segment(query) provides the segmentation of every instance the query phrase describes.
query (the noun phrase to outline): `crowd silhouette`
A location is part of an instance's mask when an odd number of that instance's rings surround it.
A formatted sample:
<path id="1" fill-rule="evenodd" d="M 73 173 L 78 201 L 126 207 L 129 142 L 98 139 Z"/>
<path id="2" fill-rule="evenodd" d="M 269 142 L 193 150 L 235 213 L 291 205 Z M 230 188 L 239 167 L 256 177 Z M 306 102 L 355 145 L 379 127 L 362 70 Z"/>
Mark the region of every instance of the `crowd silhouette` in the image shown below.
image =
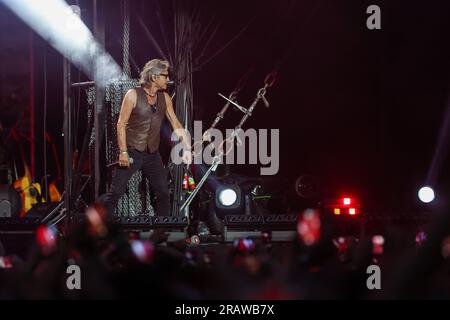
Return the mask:
<path id="1" fill-rule="evenodd" d="M 221 244 L 195 245 L 186 241 L 166 242 L 166 230 L 157 230 L 147 239 L 141 239 L 138 234 L 122 232 L 113 225 L 104 224 L 105 213 L 101 205 L 93 205 L 87 210 L 84 222 L 73 226 L 62 235 L 54 228 L 40 226 L 36 231 L 35 240 L 26 257 L 22 257 L 0 245 L 0 299 L 84 299 L 183 299 L 190 300 L 213 299 L 291 300 L 304 299 L 450 299 L 450 217 L 444 209 L 436 215 L 429 226 L 414 237 L 410 231 L 398 226 L 386 226 L 383 236 L 367 233 L 364 237 L 340 235 L 334 219 L 316 210 L 307 210 L 299 214 L 297 234 L 290 242 L 276 243 L 265 237 L 236 239 L 233 244 Z M 79 266 L 81 277 L 81 290 L 70 290 L 67 285 L 68 278 L 67 267 L 73 264 Z M 371 265 L 379 266 L 381 273 L 381 289 L 370 290 L 367 285 L 368 278 L 367 267 Z"/>

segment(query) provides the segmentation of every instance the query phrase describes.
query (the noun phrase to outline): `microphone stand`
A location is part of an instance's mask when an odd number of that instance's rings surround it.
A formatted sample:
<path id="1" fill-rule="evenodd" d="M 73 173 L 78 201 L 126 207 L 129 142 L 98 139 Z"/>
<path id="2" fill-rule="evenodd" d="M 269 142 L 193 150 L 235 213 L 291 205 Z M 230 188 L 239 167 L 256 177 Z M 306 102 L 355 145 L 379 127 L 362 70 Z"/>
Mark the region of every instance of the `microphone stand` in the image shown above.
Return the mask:
<path id="1" fill-rule="evenodd" d="M 221 147 L 228 140 L 231 144 L 232 148 L 235 137 L 236 138 L 239 131 L 243 125 L 248 119 L 251 115 L 257 104 L 261 99 L 267 108 L 269 107 L 269 103 L 265 96 L 268 87 L 272 86 L 275 81 L 275 75 L 272 73 L 266 77 L 265 82 L 265 86 L 259 89 L 257 93 L 256 97 L 248 109 L 245 108 L 239 105 L 237 102 L 233 101 L 235 97 L 235 91 L 232 92 L 228 98 L 219 93 L 218 94 L 228 102 L 226 104 L 218 114 L 211 127 L 212 128 L 222 119 L 230 104 L 232 104 L 245 114 L 241 119 L 239 123 L 235 128 L 230 138 L 230 140 L 226 139 L 221 143 Z M 190 204 L 204 183 L 211 173 L 217 169 L 218 165 L 222 163 L 223 159 L 223 148 L 219 148 L 219 152 L 220 154 L 214 157 L 211 166 L 203 176 L 201 180 L 180 208 L 180 213 Z M 274 79 L 270 79 L 271 76 Z"/>

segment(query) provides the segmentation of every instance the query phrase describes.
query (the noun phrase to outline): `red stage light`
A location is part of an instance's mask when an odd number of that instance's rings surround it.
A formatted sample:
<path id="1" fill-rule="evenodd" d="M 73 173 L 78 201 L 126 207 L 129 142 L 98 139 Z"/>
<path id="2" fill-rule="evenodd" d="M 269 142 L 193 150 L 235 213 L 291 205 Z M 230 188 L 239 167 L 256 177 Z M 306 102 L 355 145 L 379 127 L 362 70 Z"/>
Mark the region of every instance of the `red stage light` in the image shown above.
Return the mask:
<path id="1" fill-rule="evenodd" d="M 324 203 L 324 207 L 326 211 L 335 216 L 349 215 L 355 217 L 361 214 L 361 210 L 360 199 L 347 196 L 344 197 L 325 199 Z"/>
<path id="2" fill-rule="evenodd" d="M 243 238 L 239 239 L 236 239 L 233 243 L 234 248 L 236 248 L 238 252 L 243 253 L 248 253 L 253 251 L 256 247 L 255 243 L 254 243 L 253 239 L 249 238 Z"/>
<path id="3" fill-rule="evenodd" d="M 41 225 L 37 228 L 36 233 L 36 239 L 37 241 L 40 246 L 54 246 L 56 243 L 56 239 L 57 241 L 56 235 L 53 229 L 44 225 Z"/>
<path id="4" fill-rule="evenodd" d="M 47 256 L 54 252 L 57 247 L 57 238 L 56 231 L 53 227 L 49 227 L 45 225 L 40 225 L 36 230 L 36 240 L 40 250 L 42 254 Z"/>
<path id="5" fill-rule="evenodd" d="M 385 241 L 384 237 L 381 235 L 374 235 L 372 238 L 372 253 L 375 255 L 379 255 L 383 254 L 384 249 L 383 248 Z"/>
<path id="6" fill-rule="evenodd" d="M 320 238 L 321 234 L 321 225 L 320 214 L 318 210 L 311 209 L 307 209 L 302 213 L 300 214 L 299 219 L 297 225 L 297 232 L 301 241 L 308 246 L 313 244 L 317 242 Z"/>

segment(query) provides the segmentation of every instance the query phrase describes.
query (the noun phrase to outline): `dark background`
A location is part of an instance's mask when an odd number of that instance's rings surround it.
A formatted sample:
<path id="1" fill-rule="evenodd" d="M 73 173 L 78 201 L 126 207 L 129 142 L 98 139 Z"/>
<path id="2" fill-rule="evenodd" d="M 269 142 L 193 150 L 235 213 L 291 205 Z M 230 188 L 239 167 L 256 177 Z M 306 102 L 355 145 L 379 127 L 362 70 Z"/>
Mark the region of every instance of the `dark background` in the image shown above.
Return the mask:
<path id="1" fill-rule="evenodd" d="M 253 70 L 238 99 L 245 107 L 250 104 L 267 73 L 278 67 L 277 81 L 267 94 L 272 106 L 267 110 L 261 103 L 244 128 L 280 128 L 280 181 L 292 182 L 301 174 L 311 174 L 318 179 L 326 196 L 349 194 L 361 197 L 365 206 L 371 209 L 423 209 L 417 202 L 417 188 L 425 182 L 434 154 L 448 101 L 450 67 L 449 56 L 450 4 L 446 1 L 339 1 L 327 0 L 293 1 L 191 1 L 193 7 L 199 10 L 199 23 L 206 26 L 209 21 L 219 27 L 204 56 L 200 56 L 205 41 L 201 40 L 193 56 L 202 64 L 249 23 L 244 32 L 221 53 L 194 73 L 195 120 L 204 120 L 204 127 L 210 124 L 224 103 L 216 92 L 228 95 L 245 72 Z M 43 176 L 42 144 L 44 111 L 44 86 L 47 86 L 47 130 L 54 139 L 62 162 L 62 57 L 0 3 L 1 56 L 0 61 L 1 119 L 4 127 L 11 127 L 22 111 L 27 114 L 28 96 L 30 37 L 32 33 L 32 54 L 34 61 L 34 71 L 36 123 L 36 181 Z M 158 54 L 137 22 L 136 16 L 141 16 L 161 45 L 163 36 L 154 10 L 159 8 L 169 35 L 168 43 L 173 44 L 173 18 L 172 1 L 149 1 L 131 0 L 131 56 L 139 68 Z M 122 65 L 122 1 L 106 1 L 106 50 Z M 381 7 L 381 30 L 367 30 L 366 25 L 366 7 L 374 3 Z M 437 169 L 437 192 L 448 189 L 449 177 L 448 156 Z M 82 18 L 92 31 L 92 1 L 69 1 L 69 4 L 79 4 L 82 9 Z M 252 176 L 259 175 L 259 165 L 235 166 L 231 171 Z M 239 113 L 229 111 L 221 127 L 232 128 L 241 117 Z M 55 175 L 52 157 L 48 150 L 49 173 Z M 86 107 L 83 101 L 79 105 L 80 120 L 85 116 Z M 78 126 L 81 140 L 84 124 L 81 120 Z M 20 126 L 25 133 L 28 125 L 25 120 Z M 133 78 L 139 76 L 132 63 Z M 444 151 L 449 148 L 448 139 L 444 144 Z M 87 80 L 80 73 L 79 80 Z M 169 144 L 163 141 L 162 149 Z M 293 187 L 287 182 L 286 189 Z M 449 195 L 440 193 L 444 199 Z"/>

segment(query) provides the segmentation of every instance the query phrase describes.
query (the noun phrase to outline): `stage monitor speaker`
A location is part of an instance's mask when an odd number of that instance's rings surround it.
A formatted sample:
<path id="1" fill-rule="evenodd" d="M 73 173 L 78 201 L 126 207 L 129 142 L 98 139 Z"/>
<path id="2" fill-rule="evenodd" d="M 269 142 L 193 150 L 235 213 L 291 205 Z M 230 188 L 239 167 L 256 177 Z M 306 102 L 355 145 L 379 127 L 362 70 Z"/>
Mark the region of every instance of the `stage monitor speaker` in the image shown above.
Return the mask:
<path id="1" fill-rule="evenodd" d="M 0 218 L 7 218 L 18 217 L 21 209 L 21 202 L 20 195 L 12 186 L 8 185 L 0 185 Z"/>

